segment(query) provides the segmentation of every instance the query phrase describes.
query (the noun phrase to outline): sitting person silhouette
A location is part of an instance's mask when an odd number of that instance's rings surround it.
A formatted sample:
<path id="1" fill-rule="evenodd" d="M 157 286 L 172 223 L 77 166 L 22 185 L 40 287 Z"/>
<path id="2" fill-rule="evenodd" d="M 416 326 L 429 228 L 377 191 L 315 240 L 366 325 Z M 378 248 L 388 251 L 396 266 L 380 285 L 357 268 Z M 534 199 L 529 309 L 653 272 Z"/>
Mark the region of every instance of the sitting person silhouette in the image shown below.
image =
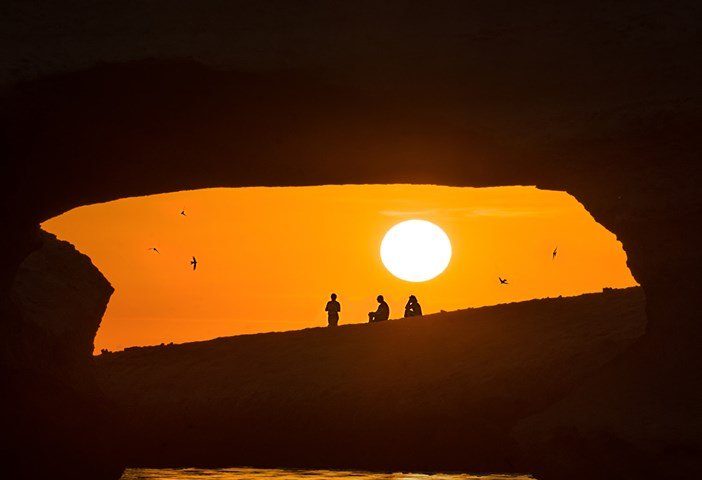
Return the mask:
<path id="1" fill-rule="evenodd" d="M 383 295 L 377 295 L 377 301 L 379 304 L 377 310 L 368 314 L 370 323 L 378 322 L 388 320 L 390 312 L 388 304 L 385 301 Z"/>
<path id="2" fill-rule="evenodd" d="M 404 317 L 423 316 L 421 306 L 418 301 L 415 295 L 410 295 L 409 299 L 405 307 Z"/>
<path id="3" fill-rule="evenodd" d="M 331 300 L 327 302 L 325 309 L 328 315 L 328 327 L 335 327 L 338 325 L 339 317 L 339 313 L 341 309 L 340 303 L 336 300 L 337 296 L 334 292 L 331 295 Z"/>

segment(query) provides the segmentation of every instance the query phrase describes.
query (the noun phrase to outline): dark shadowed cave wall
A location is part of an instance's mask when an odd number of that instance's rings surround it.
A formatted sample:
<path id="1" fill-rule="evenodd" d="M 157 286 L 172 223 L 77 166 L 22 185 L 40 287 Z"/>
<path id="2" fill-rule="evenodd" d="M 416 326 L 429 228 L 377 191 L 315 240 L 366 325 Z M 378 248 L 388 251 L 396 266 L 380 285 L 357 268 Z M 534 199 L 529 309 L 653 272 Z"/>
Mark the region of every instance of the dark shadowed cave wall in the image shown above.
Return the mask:
<path id="1" fill-rule="evenodd" d="M 100 403 L 74 384 L 75 363 L 53 362 L 51 375 L 30 385 L 20 379 L 37 376 L 54 358 L 31 355 L 41 334 L 28 328 L 9 292 L 21 261 L 42 243 L 37 223 L 79 205 L 134 195 L 216 186 L 402 182 L 470 186 L 530 184 L 569 192 L 624 243 L 632 272 L 647 294 L 648 333 L 635 348 L 582 387 L 592 409 L 564 401 L 527 430 L 520 467 L 550 475 L 590 474 L 595 463 L 630 478 L 641 473 L 626 466 L 645 457 L 649 472 L 685 475 L 698 468 L 702 417 L 700 410 L 699 300 L 700 146 L 702 70 L 698 61 L 700 8 L 695 2 L 621 2 L 603 7 L 580 1 L 565 7 L 550 1 L 539 5 L 450 2 L 421 7 L 405 2 L 304 5 L 203 2 L 199 7 L 155 3 L 145 6 L 58 7 L 18 1 L 6 3 L 2 23 L 11 41 L 3 42 L 2 153 L 8 161 L 3 174 L 2 209 L 5 227 L 1 241 L 2 367 L 8 380 L 4 422 L 18 409 L 13 400 L 29 393 L 51 402 L 46 392 L 67 391 L 62 408 L 75 411 L 80 402 Z M 38 410 L 12 426 L 42 430 L 45 418 Z M 28 456 L 10 445 L 2 449 L 9 466 Z M 45 452 L 61 469 L 72 466 Z M 76 431 L 66 444 L 87 433 Z M 607 449 L 628 455 L 601 455 Z"/>

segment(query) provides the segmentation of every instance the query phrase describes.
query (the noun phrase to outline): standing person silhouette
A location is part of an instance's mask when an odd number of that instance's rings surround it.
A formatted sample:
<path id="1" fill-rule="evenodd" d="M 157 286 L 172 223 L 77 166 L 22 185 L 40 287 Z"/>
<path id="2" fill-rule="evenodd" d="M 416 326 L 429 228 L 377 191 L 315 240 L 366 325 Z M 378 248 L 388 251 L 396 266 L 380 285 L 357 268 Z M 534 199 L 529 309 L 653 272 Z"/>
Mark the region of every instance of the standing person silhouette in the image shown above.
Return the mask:
<path id="1" fill-rule="evenodd" d="M 383 321 L 388 320 L 390 312 L 388 304 L 385 301 L 383 295 L 377 295 L 377 301 L 379 304 L 377 310 L 374 312 L 369 312 L 369 322 L 371 323 Z"/>
<path id="2" fill-rule="evenodd" d="M 331 295 L 331 300 L 327 302 L 325 309 L 328 315 L 328 327 L 337 327 L 339 319 L 339 314 L 341 310 L 340 303 L 336 300 L 337 296 L 334 292 Z"/>
<path id="3" fill-rule="evenodd" d="M 415 295 L 410 295 L 409 299 L 405 307 L 404 318 L 423 315 L 421 307 Z"/>

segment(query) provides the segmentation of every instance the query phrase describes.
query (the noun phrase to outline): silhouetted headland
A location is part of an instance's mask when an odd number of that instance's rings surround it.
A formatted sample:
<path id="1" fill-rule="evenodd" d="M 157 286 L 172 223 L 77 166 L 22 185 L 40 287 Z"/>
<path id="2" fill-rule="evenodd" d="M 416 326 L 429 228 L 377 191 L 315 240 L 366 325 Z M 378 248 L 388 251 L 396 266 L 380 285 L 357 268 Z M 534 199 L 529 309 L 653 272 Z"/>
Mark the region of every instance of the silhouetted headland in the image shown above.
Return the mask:
<path id="1" fill-rule="evenodd" d="M 129 466 L 224 466 L 243 465 L 289 467 L 376 469 L 396 471 L 524 471 L 518 460 L 530 436 L 516 438 L 513 431 L 568 396 L 573 389 L 631 345 L 645 330 L 644 297 L 640 287 L 575 297 L 537 300 L 374 323 L 240 336 L 163 347 L 143 347 L 96 357 L 99 383 L 115 409 L 121 413 Z"/>

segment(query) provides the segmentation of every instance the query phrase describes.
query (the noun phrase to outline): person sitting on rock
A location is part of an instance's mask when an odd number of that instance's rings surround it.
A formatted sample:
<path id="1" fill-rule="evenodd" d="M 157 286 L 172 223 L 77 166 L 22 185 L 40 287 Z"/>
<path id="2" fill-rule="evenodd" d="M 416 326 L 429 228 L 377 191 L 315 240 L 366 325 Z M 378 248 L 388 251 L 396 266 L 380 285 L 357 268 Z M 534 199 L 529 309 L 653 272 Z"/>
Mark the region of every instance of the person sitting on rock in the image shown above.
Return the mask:
<path id="1" fill-rule="evenodd" d="M 418 301 L 415 295 L 410 295 L 409 299 L 405 307 L 404 317 L 422 316 L 422 311 L 421 306 Z"/>
<path id="2" fill-rule="evenodd" d="M 370 323 L 378 322 L 388 320 L 390 312 L 388 304 L 385 301 L 383 295 L 377 295 L 377 301 L 379 304 L 377 310 L 368 314 Z"/>
<path id="3" fill-rule="evenodd" d="M 331 295 L 331 300 L 327 302 L 325 309 L 328 315 L 328 327 L 337 327 L 339 319 L 339 314 L 341 310 L 340 303 L 336 300 L 337 296 L 334 292 Z"/>

